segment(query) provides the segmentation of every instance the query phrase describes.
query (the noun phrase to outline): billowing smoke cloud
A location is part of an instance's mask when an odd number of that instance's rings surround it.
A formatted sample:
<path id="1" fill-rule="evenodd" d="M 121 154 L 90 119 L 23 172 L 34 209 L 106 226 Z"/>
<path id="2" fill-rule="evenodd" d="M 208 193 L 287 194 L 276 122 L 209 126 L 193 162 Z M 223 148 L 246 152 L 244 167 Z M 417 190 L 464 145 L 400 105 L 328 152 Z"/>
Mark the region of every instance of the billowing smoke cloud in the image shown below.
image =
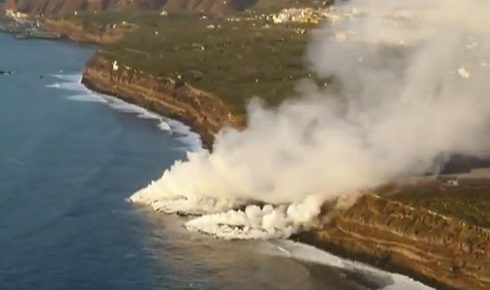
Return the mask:
<path id="1" fill-rule="evenodd" d="M 363 191 L 405 176 L 420 174 L 436 170 L 446 155 L 455 153 L 481 155 L 489 148 L 490 138 L 486 137 L 490 114 L 490 21 L 486 14 L 490 11 L 490 2 L 483 0 L 416 0 L 412 1 L 352 0 L 338 8 L 342 17 L 334 22 L 329 22 L 313 33 L 306 55 L 307 63 L 315 77 L 298 83 L 298 98 L 286 102 L 277 108 L 266 108 L 257 99 L 248 106 L 248 128 L 242 132 L 226 129 L 218 135 L 213 153 L 203 152 L 189 154 L 187 161 L 179 161 L 158 180 L 131 197 L 131 201 L 149 204 L 157 210 L 204 215 L 188 223 L 186 227 L 226 238 L 253 238 L 286 237 L 297 230 L 315 224 L 322 204 L 327 201 L 336 202 L 338 206 L 348 206 L 360 196 Z M 270 205 L 262 207 L 250 206 L 242 211 L 236 209 L 253 203 Z"/>

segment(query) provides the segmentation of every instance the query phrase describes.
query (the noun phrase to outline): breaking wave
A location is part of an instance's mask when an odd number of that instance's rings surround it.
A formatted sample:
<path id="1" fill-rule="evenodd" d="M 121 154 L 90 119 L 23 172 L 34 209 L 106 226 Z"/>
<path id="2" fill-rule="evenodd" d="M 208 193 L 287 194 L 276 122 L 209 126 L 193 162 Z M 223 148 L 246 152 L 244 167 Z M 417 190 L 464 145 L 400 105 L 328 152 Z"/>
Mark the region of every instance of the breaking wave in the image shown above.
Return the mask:
<path id="1" fill-rule="evenodd" d="M 275 240 L 270 242 L 278 250 L 271 252 L 274 254 L 292 258 L 297 260 L 315 264 L 326 265 L 340 270 L 347 273 L 354 273 L 362 278 L 379 286 L 378 290 L 434 290 L 434 289 L 420 282 L 416 281 L 409 277 L 400 274 L 392 273 L 375 268 L 366 264 L 338 257 L 329 253 L 308 245 L 287 240 Z M 264 252 L 271 255 L 270 251 Z"/>
<path id="2" fill-rule="evenodd" d="M 155 120 L 158 122 L 157 127 L 162 130 L 174 135 L 178 140 L 187 145 L 185 150 L 198 151 L 202 149 L 202 144 L 199 135 L 191 131 L 191 128 L 177 121 L 165 117 L 141 107 L 126 102 L 114 97 L 94 92 L 85 87 L 81 82 L 82 74 L 53 74 L 52 77 L 59 80 L 46 86 L 50 88 L 65 90 L 73 93 L 66 97 L 67 100 L 83 102 L 88 102 L 103 103 L 112 108 L 119 111 L 132 114 L 136 114 L 138 118 L 144 119 Z"/>
<path id="3" fill-rule="evenodd" d="M 79 94 L 81 95 L 76 95 L 68 96 L 67 99 L 70 100 L 84 102 L 92 102 L 103 103 L 107 103 L 107 100 L 99 96 L 90 94 Z"/>

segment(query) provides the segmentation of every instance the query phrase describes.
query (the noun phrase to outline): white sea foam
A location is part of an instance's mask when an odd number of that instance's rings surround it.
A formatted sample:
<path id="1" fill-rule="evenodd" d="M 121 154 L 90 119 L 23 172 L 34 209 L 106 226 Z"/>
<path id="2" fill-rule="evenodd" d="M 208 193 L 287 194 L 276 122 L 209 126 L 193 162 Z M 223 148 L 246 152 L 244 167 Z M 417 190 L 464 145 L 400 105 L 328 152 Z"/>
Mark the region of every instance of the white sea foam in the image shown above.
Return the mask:
<path id="1" fill-rule="evenodd" d="M 202 149 L 202 144 L 199 135 L 191 131 L 191 128 L 177 121 L 165 117 L 133 104 L 128 103 L 124 101 L 114 97 L 97 93 L 86 88 L 81 82 L 82 77 L 81 74 L 55 74 L 51 77 L 62 80 L 46 86 L 50 88 L 59 89 L 73 92 L 73 94 L 68 95 L 66 99 L 73 101 L 104 103 L 110 107 L 116 110 L 127 113 L 133 114 L 142 119 L 157 120 L 157 127 L 164 131 L 178 135 L 177 139 L 181 141 L 184 145 L 183 150 L 198 151 Z"/>
<path id="2" fill-rule="evenodd" d="M 178 121 L 172 119 L 166 118 L 166 122 L 169 126 L 177 139 L 181 142 L 188 145 L 192 152 L 199 152 L 204 150 L 202 142 L 200 136 L 195 132 L 188 126 Z"/>
<path id="3" fill-rule="evenodd" d="M 49 88 L 61 88 L 61 84 L 59 83 L 54 83 L 46 86 Z"/>
<path id="4" fill-rule="evenodd" d="M 302 261 L 312 263 L 325 265 L 353 273 L 360 274 L 363 278 L 371 281 L 378 285 L 382 285 L 378 290 L 433 290 L 435 289 L 424 284 L 414 280 L 409 277 L 400 274 L 384 271 L 362 263 L 338 257 L 312 246 L 287 240 L 275 240 L 270 242 L 278 249 L 274 252 L 264 252 L 269 254 L 290 257 Z"/>
<path id="5" fill-rule="evenodd" d="M 167 131 L 171 132 L 172 130 L 172 129 L 168 123 L 162 120 L 163 121 L 159 123 L 158 126 L 161 130 Z"/>
<path id="6" fill-rule="evenodd" d="M 51 76 L 58 79 L 71 83 L 80 83 L 82 78 L 82 75 L 80 74 L 52 74 Z"/>
<path id="7" fill-rule="evenodd" d="M 85 102 L 92 102 L 103 103 L 107 103 L 107 100 L 99 96 L 91 94 L 83 94 L 79 95 L 72 95 L 67 97 L 68 100 L 78 101 Z"/>

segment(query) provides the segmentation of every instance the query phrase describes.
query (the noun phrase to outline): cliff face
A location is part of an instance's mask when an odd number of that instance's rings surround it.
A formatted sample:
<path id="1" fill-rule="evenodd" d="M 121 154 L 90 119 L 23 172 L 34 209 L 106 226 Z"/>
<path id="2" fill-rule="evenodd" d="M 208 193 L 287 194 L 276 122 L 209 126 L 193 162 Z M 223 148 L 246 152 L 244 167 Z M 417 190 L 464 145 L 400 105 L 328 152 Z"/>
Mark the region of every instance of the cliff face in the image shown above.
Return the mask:
<path id="1" fill-rule="evenodd" d="M 88 63 L 83 75 L 83 83 L 88 87 L 96 91 L 116 96 L 131 103 L 139 105 L 171 118 L 180 120 L 189 125 L 200 134 L 205 146 L 210 148 L 214 138 L 214 134 L 224 127 L 241 127 L 240 122 L 233 117 L 228 109 L 218 97 L 194 88 L 180 80 L 154 76 L 121 64 L 116 65 L 98 52 Z"/>
<path id="2" fill-rule="evenodd" d="M 490 231 L 485 229 L 420 208 L 411 207 L 401 203 L 376 196 L 366 196 L 353 206 L 317 231 L 301 234 L 298 238 L 303 241 L 356 260 L 360 259 L 391 271 L 397 271 L 411 276 L 444 289 L 450 289 L 479 290 L 490 289 Z"/>

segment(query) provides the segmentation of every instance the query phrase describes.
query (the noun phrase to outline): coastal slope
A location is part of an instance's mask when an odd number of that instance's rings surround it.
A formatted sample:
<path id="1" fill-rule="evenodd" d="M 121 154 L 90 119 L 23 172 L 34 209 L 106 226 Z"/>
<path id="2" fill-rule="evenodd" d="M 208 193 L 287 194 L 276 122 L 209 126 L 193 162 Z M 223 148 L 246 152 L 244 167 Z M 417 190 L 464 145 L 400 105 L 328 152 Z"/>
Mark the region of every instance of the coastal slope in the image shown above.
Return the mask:
<path id="1" fill-rule="evenodd" d="M 99 52 L 89 61 L 83 74 L 82 82 L 89 88 L 95 91 L 116 96 L 131 103 L 136 104 L 163 115 L 182 121 L 190 126 L 199 133 L 205 146 L 210 149 L 216 133 L 225 126 L 240 127 L 240 121 L 234 118 L 230 111 L 219 98 L 211 94 L 197 89 L 183 81 L 154 75 L 111 61 L 104 57 L 103 52 Z"/>
<path id="2" fill-rule="evenodd" d="M 171 12 L 184 11 L 189 11 L 204 12 L 212 14 L 223 14 L 229 12 L 235 7 L 248 7 L 254 3 L 247 1 L 237 1 L 239 5 L 229 5 L 226 1 L 214 0 L 196 0 L 192 1 L 172 0 L 134 0 L 130 1 L 120 0 L 72 0 L 68 1 L 62 0 L 6 0 L 5 4 L 5 8 L 10 10 L 19 11 L 23 13 L 39 15 L 60 15 L 74 13 L 80 11 L 120 11 L 143 10 L 163 10 Z"/>
<path id="3" fill-rule="evenodd" d="M 153 10 L 171 12 L 182 12 L 203 13 L 215 15 L 221 15 L 233 13 L 235 11 L 241 11 L 248 8 L 267 9 L 266 10 L 289 7 L 320 6 L 333 1 L 305 0 L 298 1 L 288 0 L 232 0 L 228 1 L 216 0 L 135 0 L 128 1 L 124 0 L 17 0 L 6 0 L 4 5 L 5 9 L 16 11 L 33 15 L 62 15 L 71 14 L 81 11 L 118 11 Z M 0 0 L 0 6 L 2 5 Z"/>
<path id="4" fill-rule="evenodd" d="M 370 195 L 362 198 L 352 207 L 337 216 L 330 222 L 318 229 L 300 234 L 296 239 L 348 258 L 365 261 L 387 270 L 403 273 L 441 289 L 472 289 L 479 290 L 490 289 L 490 231 L 482 227 L 420 207 L 415 207 L 387 198 L 376 195 Z"/>

